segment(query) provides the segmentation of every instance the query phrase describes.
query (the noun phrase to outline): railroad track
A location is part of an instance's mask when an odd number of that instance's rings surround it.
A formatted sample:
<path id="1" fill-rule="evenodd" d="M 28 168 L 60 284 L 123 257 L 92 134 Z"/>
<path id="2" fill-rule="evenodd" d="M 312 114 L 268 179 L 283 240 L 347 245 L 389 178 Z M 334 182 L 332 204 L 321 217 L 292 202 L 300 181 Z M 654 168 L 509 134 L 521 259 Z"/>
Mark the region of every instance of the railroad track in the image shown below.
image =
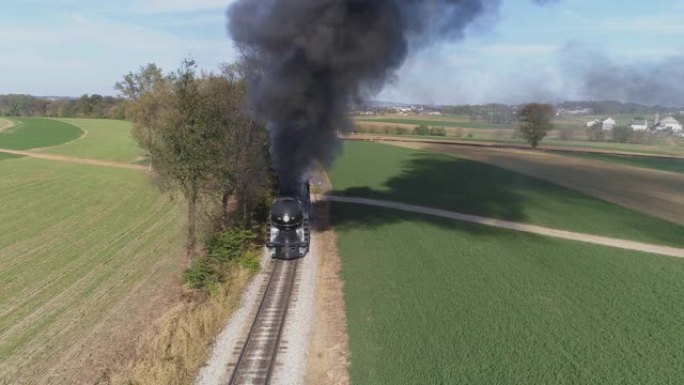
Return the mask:
<path id="1" fill-rule="evenodd" d="M 228 384 L 233 385 L 246 385 L 269 384 L 276 364 L 277 356 L 281 346 L 281 338 L 295 285 L 299 260 L 291 261 L 273 260 L 271 273 L 266 285 L 260 304 L 246 339 L 243 344 Z"/>

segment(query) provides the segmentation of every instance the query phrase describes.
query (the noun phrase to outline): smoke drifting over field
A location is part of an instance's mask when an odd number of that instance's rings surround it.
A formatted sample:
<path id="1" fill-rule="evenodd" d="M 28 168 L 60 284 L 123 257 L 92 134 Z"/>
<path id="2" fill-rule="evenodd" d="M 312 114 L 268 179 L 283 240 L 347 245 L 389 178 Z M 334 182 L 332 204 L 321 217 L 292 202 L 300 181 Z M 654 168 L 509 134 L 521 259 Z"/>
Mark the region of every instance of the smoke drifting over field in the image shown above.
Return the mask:
<path id="1" fill-rule="evenodd" d="M 575 59 L 571 61 L 567 76 L 570 79 L 576 79 L 579 88 L 578 92 L 584 99 L 605 100 L 617 100 L 625 102 L 633 102 L 648 105 L 658 105 L 671 107 L 684 105 L 684 56 L 672 57 L 658 62 L 633 64 L 617 63 L 596 52 L 585 52 L 581 54 L 574 52 Z"/>
<path id="2" fill-rule="evenodd" d="M 480 15 L 498 10 L 500 0 L 238 0 L 228 11 L 229 31 L 249 68 L 255 75 L 250 84 L 249 97 L 254 116 L 268 125 L 270 129 L 274 167 L 285 183 L 296 181 L 316 162 L 328 166 L 340 151 L 336 133 L 352 127 L 346 116 L 347 108 L 361 98 L 375 95 L 391 80 L 409 54 L 436 42 L 462 38 L 466 27 Z M 553 0 L 533 0 L 540 5 Z"/>
<path id="3" fill-rule="evenodd" d="M 256 74 L 250 85 L 249 94 L 252 111 L 256 118 L 268 124 L 271 135 L 273 165 L 285 183 L 297 180 L 316 162 L 328 166 L 340 151 L 336 131 L 346 131 L 352 126 L 345 115 L 349 106 L 361 98 L 376 94 L 394 75 L 414 46 L 433 43 L 442 39 L 457 39 L 462 37 L 464 28 L 483 12 L 498 7 L 499 0 L 238 0 L 228 11 L 230 33 L 243 54 L 250 69 Z"/>

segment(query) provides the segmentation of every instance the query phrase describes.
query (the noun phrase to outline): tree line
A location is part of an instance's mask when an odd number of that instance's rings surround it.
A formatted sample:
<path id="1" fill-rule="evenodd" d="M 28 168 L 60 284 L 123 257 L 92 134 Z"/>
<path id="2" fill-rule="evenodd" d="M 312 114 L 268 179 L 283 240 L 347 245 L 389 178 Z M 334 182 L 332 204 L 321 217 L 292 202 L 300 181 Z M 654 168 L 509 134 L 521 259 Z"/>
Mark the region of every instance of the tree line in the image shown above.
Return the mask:
<path id="1" fill-rule="evenodd" d="M 197 73 L 197 63 L 188 59 L 175 71 L 166 74 L 154 64 L 149 64 L 124 76 L 114 87 L 123 95 L 126 118 L 133 122 L 132 134 L 146 153 L 151 165 L 156 183 L 162 190 L 180 193 L 186 205 L 187 221 L 187 244 L 186 251 L 189 263 L 193 261 L 198 249 L 198 226 L 205 224 L 210 227 L 207 232 L 217 234 L 226 229 L 237 226 L 245 228 L 262 223 L 267 214 L 270 204 L 273 181 L 268 150 L 268 135 L 265 127 L 250 118 L 247 107 L 245 77 L 239 65 L 224 65 L 218 73 Z"/>
<path id="2" fill-rule="evenodd" d="M 97 94 L 85 94 L 78 98 L 54 97 L 56 98 L 44 97 L 39 97 L 21 94 L 9 94 L 5 95 L 0 95 L 0 115 L 5 116 L 35 116 L 72 118 L 70 117 L 91 118 L 120 119 L 125 119 L 125 106 L 124 101 L 121 97 L 105 96 Z"/>

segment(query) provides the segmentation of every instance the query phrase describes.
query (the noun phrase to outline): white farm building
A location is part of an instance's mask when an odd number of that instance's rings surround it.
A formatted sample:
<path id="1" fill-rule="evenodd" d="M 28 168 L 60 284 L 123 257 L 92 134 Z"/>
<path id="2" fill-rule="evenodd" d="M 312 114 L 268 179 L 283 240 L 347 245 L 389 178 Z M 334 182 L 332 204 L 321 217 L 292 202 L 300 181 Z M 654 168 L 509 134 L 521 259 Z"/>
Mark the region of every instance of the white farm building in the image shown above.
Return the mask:
<path id="1" fill-rule="evenodd" d="M 630 125 L 633 130 L 638 131 L 644 131 L 648 129 L 649 128 L 647 120 L 634 120 Z"/>
<path id="2" fill-rule="evenodd" d="M 680 135 L 683 133 L 683 129 L 681 123 L 671 116 L 668 116 L 656 122 L 654 127 L 656 131 L 670 130 L 674 133 Z"/>
<path id="3" fill-rule="evenodd" d="M 604 131 L 608 131 L 613 129 L 615 127 L 616 123 L 616 121 L 609 117 L 610 118 L 608 118 L 602 122 L 602 128 Z"/>

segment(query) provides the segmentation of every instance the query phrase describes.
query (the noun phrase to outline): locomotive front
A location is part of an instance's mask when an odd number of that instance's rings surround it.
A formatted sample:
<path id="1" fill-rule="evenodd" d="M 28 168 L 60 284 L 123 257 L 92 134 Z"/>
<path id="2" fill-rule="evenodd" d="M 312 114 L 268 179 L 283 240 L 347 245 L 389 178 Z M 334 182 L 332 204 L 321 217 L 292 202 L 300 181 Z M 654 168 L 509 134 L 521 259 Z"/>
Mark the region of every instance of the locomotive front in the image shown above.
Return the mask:
<path id="1" fill-rule="evenodd" d="M 308 210 L 303 201 L 292 197 L 279 197 L 272 206 L 269 220 L 270 224 L 269 239 L 267 246 L 269 253 L 272 258 L 285 259 L 294 259 L 303 257 L 308 253 L 310 240 L 310 230 Z"/>

